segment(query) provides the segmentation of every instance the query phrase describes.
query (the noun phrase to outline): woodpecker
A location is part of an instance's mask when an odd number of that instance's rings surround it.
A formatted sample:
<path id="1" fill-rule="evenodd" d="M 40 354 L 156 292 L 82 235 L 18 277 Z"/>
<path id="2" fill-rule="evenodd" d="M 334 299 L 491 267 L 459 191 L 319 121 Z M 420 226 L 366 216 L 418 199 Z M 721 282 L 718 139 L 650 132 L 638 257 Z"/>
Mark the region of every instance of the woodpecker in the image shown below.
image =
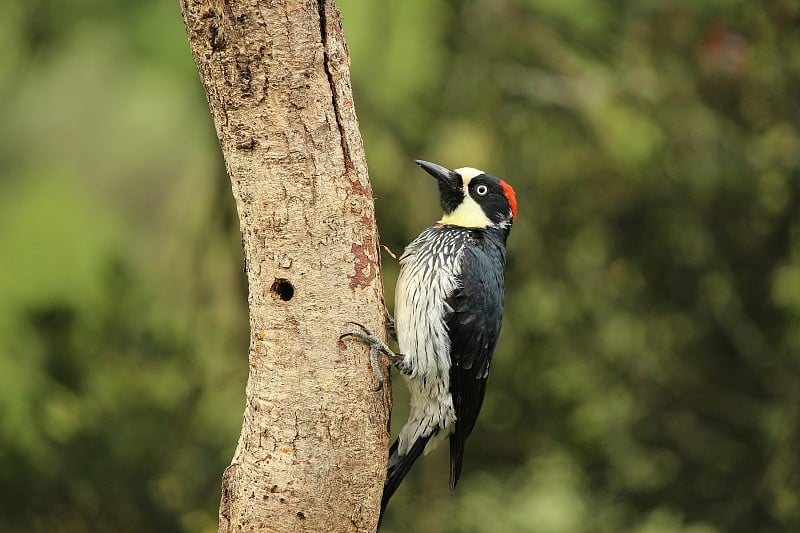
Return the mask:
<path id="1" fill-rule="evenodd" d="M 408 245 L 400 259 L 400 272 L 396 287 L 394 329 L 399 348 L 397 355 L 366 328 L 354 322 L 363 331 L 346 333 L 342 337 L 354 337 L 370 344 L 373 369 L 380 385 L 383 377 L 378 364 L 378 352 L 384 353 L 405 378 L 411 394 L 409 418 L 389 452 L 388 471 L 381 503 L 381 521 L 388 502 L 415 461 L 448 437 L 450 445 L 450 488 L 455 489 L 461 473 L 465 441 L 473 429 L 484 399 L 491 361 L 502 323 L 504 302 L 504 271 L 507 238 L 517 214 L 516 196 L 511 186 L 497 177 L 469 167 L 450 170 L 434 163 L 417 160 L 418 165 L 437 180 L 443 217 Z"/>

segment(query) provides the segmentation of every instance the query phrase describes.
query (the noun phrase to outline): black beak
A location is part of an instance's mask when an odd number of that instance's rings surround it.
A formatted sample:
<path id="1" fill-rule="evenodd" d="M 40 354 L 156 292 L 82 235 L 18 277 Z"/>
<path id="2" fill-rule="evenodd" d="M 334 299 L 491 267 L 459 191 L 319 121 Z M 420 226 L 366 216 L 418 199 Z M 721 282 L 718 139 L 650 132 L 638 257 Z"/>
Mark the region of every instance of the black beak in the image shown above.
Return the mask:
<path id="1" fill-rule="evenodd" d="M 461 177 L 455 172 L 437 164 L 421 160 L 415 160 L 416 163 L 429 174 L 437 179 L 441 184 L 446 185 L 452 189 L 461 190 Z"/>

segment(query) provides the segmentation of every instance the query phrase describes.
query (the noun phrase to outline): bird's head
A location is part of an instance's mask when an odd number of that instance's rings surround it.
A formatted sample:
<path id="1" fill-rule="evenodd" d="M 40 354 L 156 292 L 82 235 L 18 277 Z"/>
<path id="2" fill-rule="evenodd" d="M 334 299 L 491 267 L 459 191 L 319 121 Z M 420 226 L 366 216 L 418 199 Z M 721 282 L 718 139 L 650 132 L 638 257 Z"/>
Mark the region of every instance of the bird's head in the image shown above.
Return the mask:
<path id="1" fill-rule="evenodd" d="M 444 214 L 439 223 L 469 228 L 486 228 L 490 227 L 509 228 L 517 216 L 517 205 L 515 193 L 512 187 L 502 180 L 483 171 L 468 167 L 451 170 L 436 164 L 416 159 L 416 163 L 439 181 L 440 201 Z"/>

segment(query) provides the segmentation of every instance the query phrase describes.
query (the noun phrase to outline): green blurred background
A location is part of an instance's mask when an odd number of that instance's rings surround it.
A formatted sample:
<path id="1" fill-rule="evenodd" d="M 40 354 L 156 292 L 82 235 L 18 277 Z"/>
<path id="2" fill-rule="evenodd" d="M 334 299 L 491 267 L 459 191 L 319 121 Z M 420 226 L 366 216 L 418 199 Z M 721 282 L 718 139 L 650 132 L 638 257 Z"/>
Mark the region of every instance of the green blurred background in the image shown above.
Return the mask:
<path id="1" fill-rule="evenodd" d="M 453 167 L 472 165 L 505 178 L 516 187 L 521 211 L 509 241 L 507 313 L 484 411 L 468 447 L 464 476 L 456 494 L 448 493 L 446 446 L 421 461 L 394 498 L 384 525 L 387 532 L 800 532 L 800 5 L 795 0 L 702 2 L 578 0 L 339 2 L 351 53 L 355 96 L 370 166 L 382 239 L 395 253 L 439 215 L 435 186 L 411 161 L 419 157 Z M 247 366 L 246 292 L 236 214 L 205 100 L 187 44 L 177 0 L 9 0 L 0 21 L 0 532 L 215 531 L 221 472 L 232 456 L 241 422 Z M 403 387 L 396 387 L 395 431 L 405 420 Z M 384 255 L 389 303 L 398 264 Z"/>

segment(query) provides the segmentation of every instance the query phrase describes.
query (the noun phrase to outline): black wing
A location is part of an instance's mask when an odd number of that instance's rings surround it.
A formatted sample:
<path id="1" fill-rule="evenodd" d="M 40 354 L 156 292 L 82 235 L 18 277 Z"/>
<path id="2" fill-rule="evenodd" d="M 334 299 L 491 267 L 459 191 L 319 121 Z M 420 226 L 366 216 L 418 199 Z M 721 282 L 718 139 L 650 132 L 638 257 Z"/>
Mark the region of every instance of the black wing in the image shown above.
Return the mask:
<path id="1" fill-rule="evenodd" d="M 504 258 L 501 250 L 480 245 L 475 247 L 469 247 L 463 252 L 459 287 L 447 301 L 453 311 L 446 317 L 451 345 L 450 385 L 456 416 L 455 430 L 450 437 L 450 488 L 454 489 L 460 476 L 465 442 L 474 427 L 484 399 L 491 360 L 501 328 L 504 302 L 504 281 L 503 276 Z"/>

